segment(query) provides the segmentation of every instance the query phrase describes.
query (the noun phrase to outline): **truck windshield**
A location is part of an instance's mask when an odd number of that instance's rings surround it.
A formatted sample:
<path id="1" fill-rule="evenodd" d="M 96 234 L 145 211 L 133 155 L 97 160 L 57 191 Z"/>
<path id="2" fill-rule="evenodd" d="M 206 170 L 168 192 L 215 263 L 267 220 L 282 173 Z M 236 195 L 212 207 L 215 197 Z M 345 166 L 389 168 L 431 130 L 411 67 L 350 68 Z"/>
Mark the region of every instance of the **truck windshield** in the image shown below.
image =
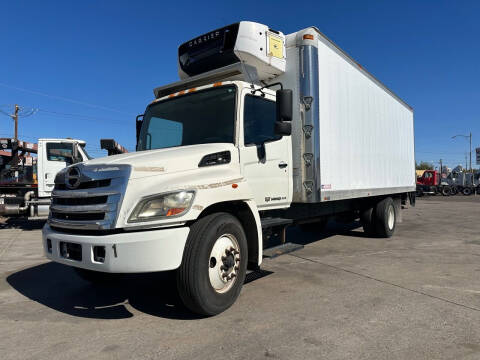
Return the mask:
<path id="1" fill-rule="evenodd" d="M 146 150 L 189 145 L 212 143 L 234 143 L 235 108 L 236 86 L 223 86 L 190 93 L 186 95 L 175 97 L 149 106 L 145 114 L 138 144 L 138 150 Z"/>

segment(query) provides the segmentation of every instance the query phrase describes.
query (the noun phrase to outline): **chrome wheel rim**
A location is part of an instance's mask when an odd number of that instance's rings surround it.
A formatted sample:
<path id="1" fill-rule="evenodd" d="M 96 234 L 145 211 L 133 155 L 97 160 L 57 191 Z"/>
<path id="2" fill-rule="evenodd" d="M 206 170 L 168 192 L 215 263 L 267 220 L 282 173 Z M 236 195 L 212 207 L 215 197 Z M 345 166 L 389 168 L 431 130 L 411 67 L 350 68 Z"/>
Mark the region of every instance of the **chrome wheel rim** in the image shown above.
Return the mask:
<path id="1" fill-rule="evenodd" d="M 210 255 L 208 264 L 209 268 L 209 278 L 212 288 L 219 293 L 225 293 L 230 289 L 237 280 L 240 263 L 240 250 L 237 239 L 231 234 L 223 234 L 215 241 Z"/>
<path id="2" fill-rule="evenodd" d="M 389 230 L 393 230 L 395 219 L 395 215 L 393 206 L 390 206 L 388 210 L 388 224 Z"/>

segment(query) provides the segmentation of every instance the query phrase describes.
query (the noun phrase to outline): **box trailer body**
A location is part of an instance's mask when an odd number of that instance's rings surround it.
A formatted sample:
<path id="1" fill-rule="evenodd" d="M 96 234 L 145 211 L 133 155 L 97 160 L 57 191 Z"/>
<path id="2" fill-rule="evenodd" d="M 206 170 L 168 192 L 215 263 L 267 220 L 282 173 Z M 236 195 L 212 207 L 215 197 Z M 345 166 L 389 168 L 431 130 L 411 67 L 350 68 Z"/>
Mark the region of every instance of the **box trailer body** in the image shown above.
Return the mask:
<path id="1" fill-rule="evenodd" d="M 277 79 L 286 87 L 293 90 L 294 108 L 292 126 L 293 178 L 293 202 L 319 202 L 415 191 L 414 128 L 412 108 L 403 101 L 315 28 L 308 28 L 286 36 L 287 71 Z M 304 40 L 306 33 L 310 37 Z"/>
<path id="2" fill-rule="evenodd" d="M 261 264 L 267 239 L 277 235 L 284 243 L 286 227 L 293 224 L 310 224 L 318 230 L 330 216 L 350 220 L 360 219 L 366 232 L 373 236 L 392 237 L 402 207 L 415 204 L 415 171 L 412 109 L 313 27 L 288 35 L 258 23 L 242 22 L 206 33 L 179 46 L 178 62 L 180 81 L 155 88 L 155 98 L 137 118 L 137 152 L 92 160 L 66 168 L 57 175 L 53 195 L 62 205 L 61 212 L 52 210 L 43 232 L 44 251 L 49 259 L 74 267 L 80 276 L 90 281 L 101 281 L 107 274 L 175 270 L 180 297 L 189 309 L 205 315 L 217 314 L 232 305 L 240 291 L 247 269 L 257 269 Z M 292 248 L 282 245 L 279 252 Z"/>

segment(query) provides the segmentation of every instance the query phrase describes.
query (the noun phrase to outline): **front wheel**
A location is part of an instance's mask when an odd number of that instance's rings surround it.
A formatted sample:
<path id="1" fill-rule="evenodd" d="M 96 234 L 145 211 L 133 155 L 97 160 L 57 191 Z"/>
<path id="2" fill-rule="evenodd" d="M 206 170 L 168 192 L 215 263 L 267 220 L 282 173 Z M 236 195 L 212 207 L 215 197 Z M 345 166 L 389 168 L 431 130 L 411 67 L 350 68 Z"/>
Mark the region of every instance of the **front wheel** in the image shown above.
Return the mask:
<path id="1" fill-rule="evenodd" d="M 177 286 L 180 297 L 187 308 L 196 313 L 208 316 L 219 314 L 231 306 L 239 295 L 245 278 L 248 256 L 247 240 L 242 226 L 238 219 L 227 213 L 214 213 L 199 220 L 191 226 L 184 252 L 182 263 L 177 271 Z"/>

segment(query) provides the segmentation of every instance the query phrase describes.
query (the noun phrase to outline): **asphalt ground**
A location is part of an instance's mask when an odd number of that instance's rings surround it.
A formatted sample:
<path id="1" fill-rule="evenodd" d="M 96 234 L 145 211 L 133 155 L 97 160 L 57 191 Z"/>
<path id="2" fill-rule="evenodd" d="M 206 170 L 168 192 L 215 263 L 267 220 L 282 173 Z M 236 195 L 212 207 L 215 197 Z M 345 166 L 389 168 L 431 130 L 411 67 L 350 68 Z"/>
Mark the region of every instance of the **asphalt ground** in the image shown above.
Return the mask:
<path id="1" fill-rule="evenodd" d="M 149 274 L 132 276 L 109 287 L 99 288 L 84 282 L 68 267 L 47 261 L 42 255 L 41 222 L 32 223 L 3 219 L 0 223 L 0 359 L 9 359 L 330 359 L 480 359 L 480 196 L 458 196 L 445 198 L 438 196 L 419 199 L 416 207 L 403 211 L 403 222 L 397 225 L 396 235 L 390 239 L 366 238 L 358 224 L 349 226 L 330 223 L 325 232 L 317 234 L 303 232 L 295 228 L 289 229 L 288 240 L 305 245 L 304 249 L 272 259 L 265 259 L 261 272 L 250 274 L 235 305 L 224 313 L 210 318 L 198 318 L 184 309 L 174 291 L 169 274 Z"/>

